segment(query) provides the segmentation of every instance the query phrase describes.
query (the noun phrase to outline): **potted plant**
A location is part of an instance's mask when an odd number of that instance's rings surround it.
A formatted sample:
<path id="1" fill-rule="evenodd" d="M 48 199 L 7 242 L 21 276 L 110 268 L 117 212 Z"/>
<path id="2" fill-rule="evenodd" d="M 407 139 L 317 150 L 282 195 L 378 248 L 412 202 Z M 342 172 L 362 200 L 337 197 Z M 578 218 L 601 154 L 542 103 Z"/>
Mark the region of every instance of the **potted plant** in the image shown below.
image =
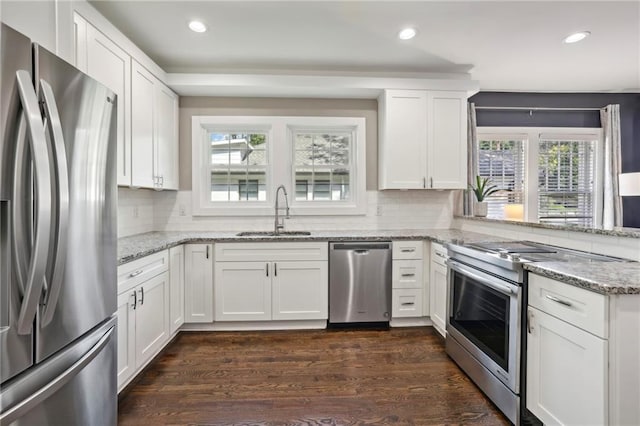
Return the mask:
<path id="1" fill-rule="evenodd" d="M 485 199 L 500 189 L 497 186 L 490 183 L 490 178 L 484 178 L 480 176 L 476 176 L 475 186 L 469 185 L 470 189 L 472 190 L 475 195 L 477 201 L 474 206 L 474 215 L 480 217 L 486 217 L 488 208 Z"/>

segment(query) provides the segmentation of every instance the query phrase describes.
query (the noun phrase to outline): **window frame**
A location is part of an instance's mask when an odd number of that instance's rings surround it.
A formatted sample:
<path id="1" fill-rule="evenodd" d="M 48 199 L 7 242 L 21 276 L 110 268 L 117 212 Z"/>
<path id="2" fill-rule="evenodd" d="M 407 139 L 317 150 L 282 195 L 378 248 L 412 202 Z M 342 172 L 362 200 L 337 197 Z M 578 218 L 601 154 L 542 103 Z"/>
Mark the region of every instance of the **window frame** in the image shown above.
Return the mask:
<path id="1" fill-rule="evenodd" d="M 524 191 L 523 199 L 524 207 L 524 222 L 539 223 L 538 214 L 538 162 L 539 144 L 541 140 L 549 139 L 584 140 L 595 140 L 594 161 L 594 189 L 592 211 L 594 228 L 602 228 L 603 189 L 604 171 L 603 162 L 604 152 L 603 133 L 602 128 L 548 127 L 513 127 L 477 126 L 475 146 L 477 150 L 479 140 L 489 140 L 493 138 L 501 140 L 515 139 L 523 141 L 524 151 L 524 181 L 523 185 Z"/>
<path id="2" fill-rule="evenodd" d="M 278 185 L 284 184 L 287 190 L 291 215 L 365 215 L 367 210 L 366 187 L 366 119 L 361 117 L 255 116 L 192 116 L 192 211 L 194 216 L 273 216 L 275 191 Z M 210 131 L 258 131 L 267 133 L 267 161 L 265 185 L 267 198 L 263 201 L 210 201 L 210 179 L 211 165 L 206 161 L 208 150 L 207 142 Z M 294 168 L 294 129 L 352 132 L 352 147 L 350 147 L 350 169 L 351 201 L 316 200 L 296 201 L 296 182 Z"/>

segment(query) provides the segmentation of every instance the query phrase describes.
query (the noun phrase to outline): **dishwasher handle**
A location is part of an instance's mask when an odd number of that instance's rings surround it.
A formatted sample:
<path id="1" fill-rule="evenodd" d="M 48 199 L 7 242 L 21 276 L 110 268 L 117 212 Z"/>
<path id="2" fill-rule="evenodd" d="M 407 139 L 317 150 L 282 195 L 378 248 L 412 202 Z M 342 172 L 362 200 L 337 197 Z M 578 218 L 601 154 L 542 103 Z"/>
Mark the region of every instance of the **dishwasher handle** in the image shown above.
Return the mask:
<path id="1" fill-rule="evenodd" d="M 370 250 L 390 250 L 390 243 L 334 243 L 330 246 L 332 250 L 346 250 L 355 251 L 358 253 L 367 252 Z"/>

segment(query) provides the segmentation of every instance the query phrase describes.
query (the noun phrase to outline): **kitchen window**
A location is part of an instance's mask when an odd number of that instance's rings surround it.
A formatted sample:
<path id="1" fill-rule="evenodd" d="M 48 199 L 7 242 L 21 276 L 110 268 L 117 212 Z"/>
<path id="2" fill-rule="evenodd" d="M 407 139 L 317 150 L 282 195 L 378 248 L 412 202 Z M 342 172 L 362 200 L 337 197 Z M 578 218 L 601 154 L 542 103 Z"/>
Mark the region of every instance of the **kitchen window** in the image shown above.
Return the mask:
<path id="1" fill-rule="evenodd" d="M 487 177 L 502 190 L 488 198 L 488 217 L 498 219 L 513 219 L 539 223 L 568 224 L 590 227 L 600 226 L 602 197 L 602 156 L 601 129 L 587 128 L 537 128 L 479 127 L 477 144 L 478 158 L 477 170 L 480 176 Z"/>
<path id="2" fill-rule="evenodd" d="M 193 210 L 195 215 L 272 215 L 275 190 L 281 183 L 287 187 L 292 215 L 333 215 L 366 213 L 365 168 L 365 118 L 329 117 L 213 117 L 193 116 L 192 158 L 193 170 Z"/>

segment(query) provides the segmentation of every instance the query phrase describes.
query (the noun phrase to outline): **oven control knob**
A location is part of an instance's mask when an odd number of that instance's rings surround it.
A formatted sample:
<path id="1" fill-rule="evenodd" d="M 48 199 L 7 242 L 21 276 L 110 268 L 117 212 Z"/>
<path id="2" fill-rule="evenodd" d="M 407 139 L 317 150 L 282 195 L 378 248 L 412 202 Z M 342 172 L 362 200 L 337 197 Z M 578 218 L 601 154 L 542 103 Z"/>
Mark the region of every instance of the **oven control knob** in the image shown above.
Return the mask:
<path id="1" fill-rule="evenodd" d="M 498 254 L 500 258 L 508 258 L 509 254 L 509 251 L 504 249 L 500 249 L 499 251 L 498 249 Z"/>
<path id="2" fill-rule="evenodd" d="M 514 253 L 512 254 L 511 255 L 511 260 L 515 262 L 516 262 L 521 260 L 520 254 Z"/>

